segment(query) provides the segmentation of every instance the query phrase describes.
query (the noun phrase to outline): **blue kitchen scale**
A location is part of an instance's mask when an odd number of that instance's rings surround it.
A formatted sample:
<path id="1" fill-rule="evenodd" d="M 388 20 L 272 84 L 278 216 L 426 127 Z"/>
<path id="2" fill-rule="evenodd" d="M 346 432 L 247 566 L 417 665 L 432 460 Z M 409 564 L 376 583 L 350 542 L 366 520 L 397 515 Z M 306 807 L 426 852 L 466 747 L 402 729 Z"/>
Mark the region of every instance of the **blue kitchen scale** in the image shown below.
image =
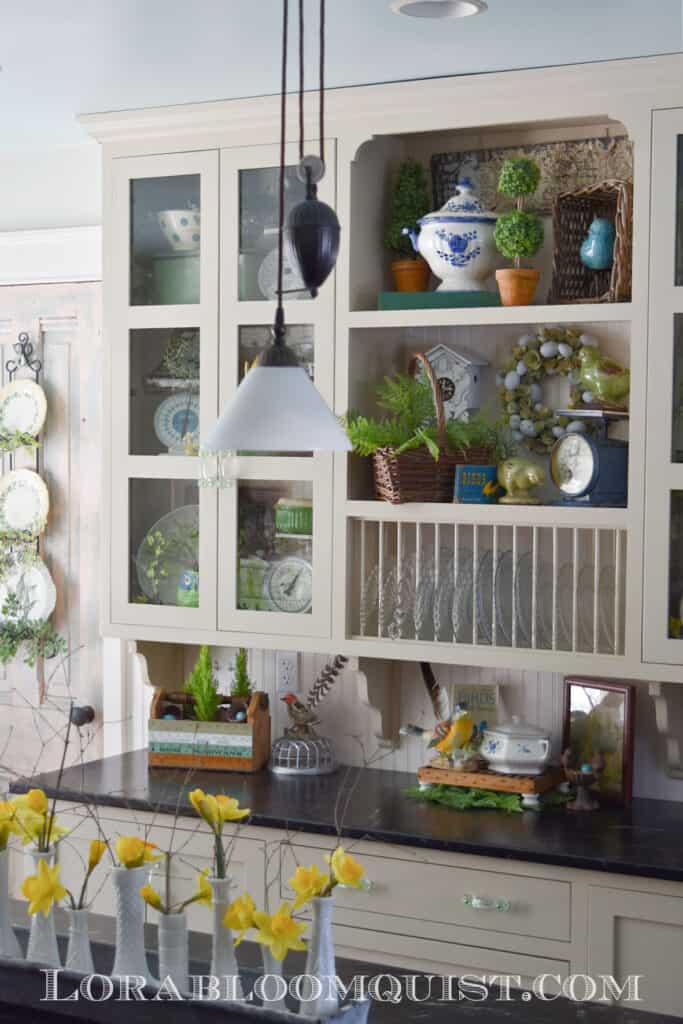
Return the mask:
<path id="1" fill-rule="evenodd" d="M 596 428 L 593 436 L 583 432 L 569 433 L 558 439 L 550 452 L 550 472 L 553 481 L 563 495 L 562 501 L 556 504 L 592 507 L 626 507 L 628 492 L 628 442 L 611 438 L 607 434 L 610 423 L 628 419 L 628 412 L 599 409 L 557 410 L 559 415 L 592 422 Z"/>

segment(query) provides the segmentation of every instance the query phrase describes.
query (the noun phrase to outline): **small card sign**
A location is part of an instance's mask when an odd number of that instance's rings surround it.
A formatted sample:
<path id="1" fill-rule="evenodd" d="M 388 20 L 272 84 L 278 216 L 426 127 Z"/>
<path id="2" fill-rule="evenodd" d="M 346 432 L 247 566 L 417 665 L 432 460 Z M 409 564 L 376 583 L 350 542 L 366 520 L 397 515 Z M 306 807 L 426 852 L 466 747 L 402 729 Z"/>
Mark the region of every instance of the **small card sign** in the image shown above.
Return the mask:
<path id="1" fill-rule="evenodd" d="M 456 684 L 453 693 L 454 704 L 459 703 L 466 704 L 471 718 L 477 724 L 485 721 L 488 727 L 495 726 L 498 722 L 500 707 L 500 690 L 498 684 Z"/>
<path id="2" fill-rule="evenodd" d="M 492 504 L 497 502 L 501 488 L 497 481 L 497 467 L 461 464 L 456 467 L 454 501 L 460 503 Z"/>

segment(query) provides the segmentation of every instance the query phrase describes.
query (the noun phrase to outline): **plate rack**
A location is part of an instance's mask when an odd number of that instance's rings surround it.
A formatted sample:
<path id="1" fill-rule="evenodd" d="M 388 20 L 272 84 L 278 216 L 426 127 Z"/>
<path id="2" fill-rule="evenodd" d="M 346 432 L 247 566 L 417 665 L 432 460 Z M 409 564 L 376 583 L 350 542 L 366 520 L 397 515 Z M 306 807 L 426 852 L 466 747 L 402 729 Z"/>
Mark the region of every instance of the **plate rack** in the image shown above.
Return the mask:
<path id="1" fill-rule="evenodd" d="M 460 518 L 452 522 L 351 518 L 351 541 L 353 549 L 349 630 L 353 638 L 412 641 L 623 656 L 625 643 L 626 528 L 606 525 L 520 525 L 501 516 L 493 521 L 477 522 Z"/>

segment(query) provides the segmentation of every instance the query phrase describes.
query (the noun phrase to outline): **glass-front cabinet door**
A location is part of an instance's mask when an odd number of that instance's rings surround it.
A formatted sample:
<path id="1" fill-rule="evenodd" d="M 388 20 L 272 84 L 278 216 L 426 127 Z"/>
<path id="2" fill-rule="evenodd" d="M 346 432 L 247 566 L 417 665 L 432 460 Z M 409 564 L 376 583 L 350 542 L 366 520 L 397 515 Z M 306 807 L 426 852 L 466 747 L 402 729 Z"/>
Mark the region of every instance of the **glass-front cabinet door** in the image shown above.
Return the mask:
<path id="1" fill-rule="evenodd" d="M 229 486 L 219 493 L 218 621 L 221 632 L 236 629 L 263 635 L 329 636 L 331 627 L 332 455 L 307 453 L 254 453 L 236 452 Z M 225 403 L 271 341 L 277 282 L 278 150 L 274 145 L 225 150 L 221 154 L 221 321 L 220 404 Z M 283 280 L 288 343 L 330 407 L 333 402 L 334 278 L 327 280 L 314 301 L 303 287 L 292 253 L 286 247 Z M 305 188 L 296 171 L 297 150 L 288 148 L 285 184 L 285 212 L 305 197 Z M 328 171 L 319 189 L 319 198 L 334 204 L 334 144 L 328 144 Z"/>
<path id="2" fill-rule="evenodd" d="M 111 373 L 110 409 L 112 466 L 110 503 L 111 617 L 113 623 L 216 629 L 216 565 L 217 493 L 198 487 L 200 439 L 216 419 L 218 405 L 218 153 L 202 152 L 114 161 L 110 229 L 112 264 L 105 293 Z"/>
<path id="3" fill-rule="evenodd" d="M 644 661 L 668 664 L 683 664 L 683 109 L 653 112 L 653 159 L 651 244 L 650 321 L 648 356 L 646 523 L 644 543 L 645 584 L 644 617 Z"/>

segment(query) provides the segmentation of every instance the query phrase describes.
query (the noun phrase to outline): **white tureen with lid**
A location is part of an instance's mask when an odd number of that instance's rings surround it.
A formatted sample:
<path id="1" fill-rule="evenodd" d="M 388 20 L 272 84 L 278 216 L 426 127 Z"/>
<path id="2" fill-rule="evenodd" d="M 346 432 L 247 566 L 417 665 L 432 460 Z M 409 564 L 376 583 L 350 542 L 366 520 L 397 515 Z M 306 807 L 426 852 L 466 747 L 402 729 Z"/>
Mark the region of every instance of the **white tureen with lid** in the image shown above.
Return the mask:
<path id="1" fill-rule="evenodd" d="M 492 770 L 503 774 L 526 775 L 537 775 L 542 773 L 550 758 L 550 737 L 545 730 L 524 721 L 518 716 L 513 716 L 510 722 L 484 731 L 480 752 Z"/>
<path id="2" fill-rule="evenodd" d="M 402 233 L 409 235 L 414 249 L 426 260 L 435 276 L 442 279 L 437 291 L 485 291 L 487 279 L 496 267 L 497 258 L 494 240 L 494 233 L 497 217 L 495 213 L 483 210 L 473 185 L 469 179 L 463 178 L 458 183 L 456 192 L 440 210 L 427 214 L 418 221 L 419 233 L 410 228 L 404 228 Z"/>

